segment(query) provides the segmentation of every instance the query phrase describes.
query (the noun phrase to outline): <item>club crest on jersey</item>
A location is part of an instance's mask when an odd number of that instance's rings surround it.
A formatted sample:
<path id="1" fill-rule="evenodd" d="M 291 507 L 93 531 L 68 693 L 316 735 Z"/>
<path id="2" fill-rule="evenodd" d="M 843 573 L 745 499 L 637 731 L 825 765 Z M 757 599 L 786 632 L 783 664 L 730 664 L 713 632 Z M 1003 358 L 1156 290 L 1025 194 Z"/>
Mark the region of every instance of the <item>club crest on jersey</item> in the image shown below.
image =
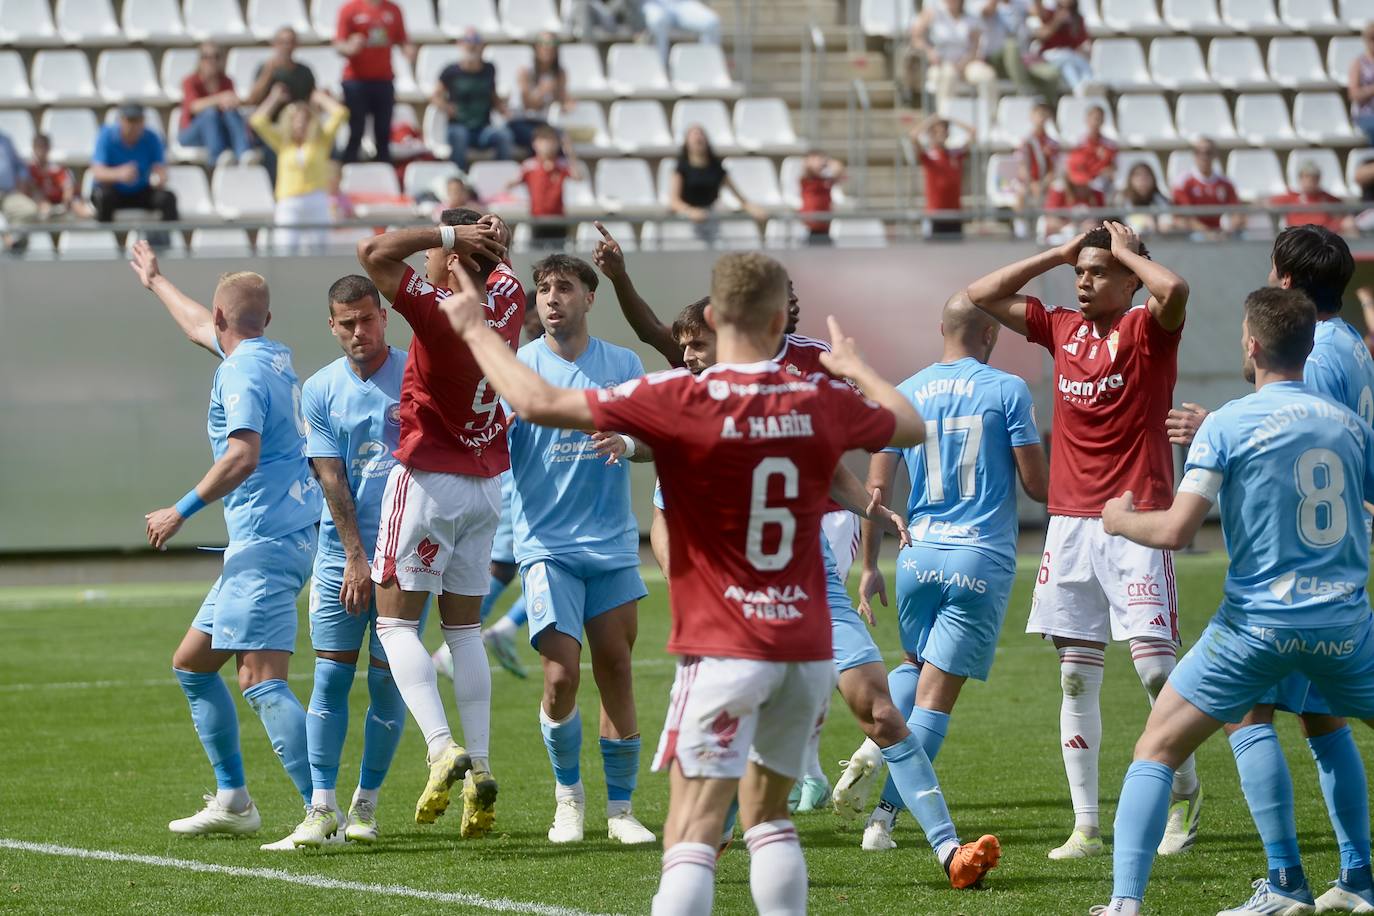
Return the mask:
<path id="1" fill-rule="evenodd" d="M 1118 351 L 1120 335 L 1118 330 L 1113 330 L 1107 339 L 1106 343 L 1110 360 L 1115 361 Z"/>
<path id="2" fill-rule="evenodd" d="M 715 400 L 725 400 L 729 395 L 729 386 L 728 382 L 718 379 L 710 379 L 707 384 L 708 395 Z"/>
<path id="3" fill-rule="evenodd" d="M 390 406 L 386 412 L 386 420 L 388 424 L 400 426 L 401 412 L 399 402 Z"/>

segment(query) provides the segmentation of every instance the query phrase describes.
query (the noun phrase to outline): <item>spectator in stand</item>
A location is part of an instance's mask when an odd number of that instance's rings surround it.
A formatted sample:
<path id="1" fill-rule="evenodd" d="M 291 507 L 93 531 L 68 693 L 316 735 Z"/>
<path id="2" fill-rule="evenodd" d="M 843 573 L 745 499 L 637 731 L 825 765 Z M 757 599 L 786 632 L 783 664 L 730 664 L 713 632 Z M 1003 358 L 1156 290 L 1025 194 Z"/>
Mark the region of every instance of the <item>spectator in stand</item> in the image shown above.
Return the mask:
<path id="1" fill-rule="evenodd" d="M 996 102 L 996 73 L 983 59 L 983 35 L 980 20 L 966 10 L 964 0 L 931 0 L 912 24 L 910 43 L 904 69 L 906 90 L 913 96 L 916 91 L 915 69 L 919 57 L 923 57 L 927 63 L 926 88 L 935 95 L 936 110 L 943 111 L 949 100 L 966 84 L 976 88 L 984 111 L 990 117 Z"/>
<path id="2" fill-rule="evenodd" d="M 1172 193 L 1173 203 L 1177 206 L 1231 205 L 1239 204 L 1239 198 L 1233 184 L 1216 169 L 1217 149 L 1211 140 L 1204 138 L 1194 144 L 1194 167 L 1174 185 Z M 1235 222 L 1230 215 L 1216 214 L 1180 216 L 1176 224 L 1202 238 L 1214 238 L 1231 231 Z"/>
<path id="3" fill-rule="evenodd" d="M 679 30 L 696 34 L 700 42 L 719 45 L 721 24 L 719 15 L 700 0 L 643 0 L 641 9 L 646 26 L 665 62 L 668 58 L 672 31 Z"/>
<path id="4" fill-rule="evenodd" d="M 1033 13 L 1041 24 L 1034 37 L 1038 43 L 1039 58 L 1056 70 L 1064 86 L 1078 96 L 1095 86 L 1089 55 L 1091 41 L 1084 18 L 1078 8 L 1078 0 L 1060 0 L 1052 7 L 1046 7 L 1044 0 L 1036 0 Z"/>
<path id="5" fill-rule="evenodd" d="M 982 37 L 982 57 L 1001 77 L 1014 81 L 1021 95 L 1039 95 L 1023 60 L 1028 52 L 1027 20 L 1032 9 L 1032 0 L 971 0 L 977 13 Z"/>
<path id="6" fill-rule="evenodd" d="M 670 178 L 669 205 L 671 211 L 692 221 L 698 238 L 710 242 L 714 241 L 718 233 L 718 226 L 713 210 L 723 189 L 730 190 L 748 213 L 761 222 L 767 219 L 766 211 L 750 202 L 728 175 L 721 159 L 714 151 L 705 130 L 699 125 L 690 125 L 686 131 L 683 144 L 676 161 L 676 167 Z"/>
<path id="7" fill-rule="evenodd" d="M 555 130 L 547 125 L 542 125 L 535 129 L 533 140 L 533 155 L 522 163 L 521 173 L 506 186 L 507 192 L 523 185 L 528 191 L 531 218 L 565 216 L 563 192 L 565 182 L 570 179 L 577 181 L 585 180 L 585 171 Z M 562 249 L 567 242 L 567 226 L 535 223 L 531 228 L 534 247 Z"/>
<path id="8" fill-rule="evenodd" d="M 278 82 L 251 117 L 252 127 L 277 154 L 276 205 L 274 220 L 277 226 L 274 239 L 277 252 L 287 254 L 320 254 L 326 248 L 329 230 L 326 225 L 331 222 L 330 195 L 335 168 L 331 157 L 335 136 L 349 116 L 349 110 L 322 90 L 316 90 L 310 102 L 288 102 L 289 90 Z M 270 114 L 279 108 L 281 113 L 275 123 Z M 322 124 L 314 106 L 325 114 Z"/>
<path id="9" fill-rule="evenodd" d="M 1041 206 L 1049 184 L 1057 173 L 1061 151 L 1060 145 L 1050 134 L 1048 129 L 1054 118 L 1053 110 L 1046 102 L 1037 102 L 1032 109 L 1030 116 L 1032 129 L 1017 151 L 1018 173 L 1016 210 L 1020 212 L 1029 208 L 1036 209 Z"/>
<path id="10" fill-rule="evenodd" d="M 1066 167 L 1063 180 L 1055 183 L 1046 195 L 1043 234 L 1047 243 L 1056 244 L 1102 223 L 1103 216 L 1088 216 L 1087 210 L 1105 208 L 1106 203 L 1104 194 L 1092 185 L 1090 175 L 1071 164 Z"/>
<path id="11" fill-rule="evenodd" d="M 490 149 L 498 160 L 512 160 L 513 137 L 507 125 L 493 121 L 493 114 L 507 115 L 506 103 L 498 94 L 495 66 L 483 59 L 485 47 L 481 34 L 470 28 L 459 42 L 460 54 L 458 62 L 447 66 L 440 73 L 430 101 L 448 114 L 447 138 L 451 148 L 451 160 L 462 170 L 467 171 L 469 148 Z"/>
<path id="12" fill-rule="evenodd" d="M 275 31 L 271 44 L 272 53 L 270 58 L 255 70 L 254 84 L 244 101 L 256 109 L 268 96 L 273 87 L 279 84 L 286 90 L 286 103 L 310 101 L 316 88 L 316 79 L 310 67 L 294 58 L 298 43 L 296 34 L 290 26 L 284 26 Z M 275 120 L 279 113 L 279 109 L 269 112 L 270 117 Z"/>
<path id="13" fill-rule="evenodd" d="M 1320 166 L 1315 162 L 1309 160 L 1302 163 L 1298 170 L 1299 189 L 1272 198 L 1271 204 L 1278 207 L 1301 205 L 1319 205 L 1343 203 L 1342 199 L 1331 194 L 1322 188 L 1322 172 Z M 1284 213 L 1282 222 L 1285 227 L 1313 224 L 1337 233 L 1355 234 L 1356 229 L 1353 215 L 1331 212 L 1298 212 Z"/>
<path id="14" fill-rule="evenodd" d="M 1144 162 L 1136 162 L 1128 172 L 1125 183 L 1118 196 L 1118 203 L 1125 213 L 1124 221 L 1140 235 L 1167 232 L 1172 228 L 1172 219 L 1166 214 L 1159 215 L 1139 211 L 1167 207 L 1171 201 L 1160 190 L 1157 177 L 1152 167 Z"/>
<path id="15" fill-rule="evenodd" d="M 1365 52 L 1351 62 L 1348 77 L 1348 93 L 1350 101 L 1352 118 L 1355 124 L 1365 135 L 1369 144 L 1374 146 L 1374 21 L 1365 25 L 1362 34 Z"/>
<path id="16" fill-rule="evenodd" d="M 643 17 L 636 0 L 573 0 L 565 24 L 566 30 L 581 38 L 591 38 L 597 34 L 608 35 L 618 35 L 625 32 L 639 32 L 643 25 Z"/>
<path id="17" fill-rule="evenodd" d="M 1091 104 L 1085 112 L 1086 131 L 1081 141 L 1068 154 L 1066 163 L 1069 168 L 1076 167 L 1080 174 L 1089 176 L 1090 182 L 1095 188 L 1105 194 L 1113 187 L 1115 176 L 1115 164 L 1118 151 L 1118 146 L 1103 134 L 1106 114 L 1104 106 Z"/>
<path id="18" fill-rule="evenodd" d="M 799 187 L 802 212 L 809 214 L 830 213 L 833 206 L 833 190 L 836 185 L 843 182 L 846 176 L 845 164 L 841 160 L 827 156 L 823 151 L 813 148 L 805 156 L 799 181 Z M 830 221 L 826 219 L 811 218 L 804 221 L 809 233 L 807 242 L 812 245 L 832 245 L 830 234 Z"/>
<path id="19" fill-rule="evenodd" d="M 252 140 L 239 108 L 240 101 L 232 81 L 224 71 L 225 51 L 211 41 L 200 44 L 197 68 L 183 80 L 182 89 L 183 97 L 178 139 L 182 146 L 205 149 L 208 160 L 214 166 L 231 165 L 242 159 L 256 161 L 256 156 L 251 157 Z"/>
<path id="20" fill-rule="evenodd" d="M 358 161 L 367 120 L 371 116 L 377 161 L 390 162 L 391 124 L 395 101 L 394 74 L 392 64 L 392 47 L 401 46 L 413 67 L 417 52 L 406 33 L 402 11 L 392 0 L 347 0 L 339 10 L 334 46 L 347 59 L 342 80 L 344 102 L 349 112 L 350 135 L 342 157 L 345 163 Z"/>
<path id="21" fill-rule="evenodd" d="M 436 179 L 433 188 L 434 193 L 422 196 L 427 199 L 434 202 L 433 217 L 437 222 L 443 210 L 464 208 L 479 209 L 483 206 L 481 201 L 467 180 L 467 176 L 461 173 L 449 177 Z"/>
<path id="22" fill-rule="evenodd" d="M 0 213 L 11 226 L 32 221 L 38 215 L 38 207 L 26 191 L 28 185 L 27 170 L 11 139 L 7 134 L 0 132 Z M 22 250 L 27 244 L 26 236 L 10 235 L 5 237 L 5 248 L 13 250 Z"/>
<path id="23" fill-rule="evenodd" d="M 515 145 L 531 149 L 537 127 L 549 124 L 550 110 L 556 101 L 565 112 L 575 105 L 568 92 L 566 75 L 560 65 L 558 37 L 549 31 L 540 34 L 534 46 L 534 66 L 521 68 L 517 75 L 519 116 L 511 120 L 508 125 Z"/>
<path id="24" fill-rule="evenodd" d="M 98 222 L 111 222 L 117 209 L 141 209 L 158 211 L 163 221 L 175 222 L 178 218 L 176 195 L 166 188 L 166 166 L 164 145 L 160 137 L 146 128 L 144 109 L 138 103 L 120 106 L 117 122 L 103 126 L 98 135 L 89 169 L 94 181 L 92 200 Z"/>
<path id="25" fill-rule="evenodd" d="M 45 221 L 67 216 L 88 219 L 94 215 L 93 210 L 77 193 L 77 186 L 70 169 L 49 161 L 51 147 L 50 138 L 45 134 L 39 134 L 34 137 L 32 148 L 32 162 L 28 165 L 27 191 L 35 202 L 37 219 Z"/>
<path id="26" fill-rule="evenodd" d="M 923 169 L 925 189 L 925 210 L 930 211 L 957 211 L 962 209 L 962 188 L 964 167 L 969 151 L 968 146 L 952 147 L 948 145 L 951 125 L 958 126 L 968 133 L 971 145 L 976 139 L 976 130 L 972 125 L 937 116 L 927 118 L 911 131 L 910 136 L 918 162 Z M 929 218 L 929 237 L 934 238 L 961 238 L 963 223 L 959 217 L 941 216 Z"/>

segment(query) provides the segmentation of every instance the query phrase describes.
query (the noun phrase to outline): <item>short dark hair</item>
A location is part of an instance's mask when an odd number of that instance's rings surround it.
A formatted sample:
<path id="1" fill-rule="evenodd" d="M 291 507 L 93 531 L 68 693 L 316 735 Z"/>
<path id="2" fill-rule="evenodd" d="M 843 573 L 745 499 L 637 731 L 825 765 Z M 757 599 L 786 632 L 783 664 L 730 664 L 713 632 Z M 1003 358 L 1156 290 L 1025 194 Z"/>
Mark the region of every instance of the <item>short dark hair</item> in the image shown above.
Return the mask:
<path id="1" fill-rule="evenodd" d="M 685 335 L 698 333 L 711 330 L 705 319 L 705 308 L 711 303 L 708 295 L 699 299 L 685 306 L 674 321 L 671 327 L 671 333 L 675 341 L 680 341 Z"/>
<path id="2" fill-rule="evenodd" d="M 540 124 L 532 131 L 532 139 L 537 139 L 544 137 L 559 140 L 560 136 L 557 130 L 546 124 Z"/>
<path id="3" fill-rule="evenodd" d="M 1305 292 L 1321 315 L 1340 312 L 1344 292 L 1353 275 L 1355 267 L 1353 257 L 1346 241 L 1339 235 L 1324 227 L 1315 225 L 1300 225 L 1283 229 L 1275 239 L 1271 256 L 1276 275 L 1280 278 L 1290 277 L 1292 287 Z"/>
<path id="4" fill-rule="evenodd" d="M 1105 225 L 1100 225 L 1086 232 L 1082 245 L 1085 248 L 1098 248 L 1110 251 L 1112 244 L 1111 236 Z M 1140 243 L 1139 254 L 1148 259 L 1150 254 L 1142 239 Z"/>
<path id="5" fill-rule="evenodd" d="M 328 303 L 331 314 L 335 303 L 343 305 L 355 303 L 365 298 L 371 298 L 380 309 L 381 301 L 379 291 L 375 285 L 369 278 L 359 275 L 347 275 L 335 281 L 328 290 Z"/>
<path id="6" fill-rule="evenodd" d="M 469 208 L 451 208 L 441 211 L 439 219 L 441 226 L 475 225 L 482 219 L 482 213 Z"/>
<path id="7" fill-rule="evenodd" d="M 596 291 L 598 283 L 598 277 L 596 272 L 588 262 L 566 254 L 556 253 L 547 256 L 536 263 L 532 269 L 535 286 L 538 287 L 544 277 L 551 275 L 575 277 L 590 291 Z"/>
<path id="8" fill-rule="evenodd" d="M 1312 349 L 1317 318 L 1316 309 L 1309 297 L 1302 290 L 1265 287 L 1249 293 L 1245 302 L 1245 314 L 1249 335 L 1259 343 L 1265 367 L 1276 370 L 1301 370 Z"/>

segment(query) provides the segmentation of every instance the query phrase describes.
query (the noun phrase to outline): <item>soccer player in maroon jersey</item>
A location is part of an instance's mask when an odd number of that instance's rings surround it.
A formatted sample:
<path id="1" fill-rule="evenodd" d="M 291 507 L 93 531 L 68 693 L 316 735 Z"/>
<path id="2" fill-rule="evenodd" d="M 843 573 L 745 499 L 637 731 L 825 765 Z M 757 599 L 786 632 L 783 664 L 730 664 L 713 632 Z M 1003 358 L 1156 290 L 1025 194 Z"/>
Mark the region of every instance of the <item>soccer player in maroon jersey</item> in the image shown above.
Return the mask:
<path id="1" fill-rule="evenodd" d="M 1050 459 L 1049 524 L 1027 630 L 1053 640 L 1060 656 L 1062 696 L 1060 740 L 1075 813 L 1075 829 L 1067 841 L 1049 853 L 1051 859 L 1080 858 L 1103 853 L 1098 821 L 1098 758 L 1101 735 L 1100 697 L 1106 642 L 1129 641 L 1136 670 L 1151 699 L 1159 693 L 1175 665 L 1179 640 L 1172 554 L 1105 533 L 1100 514 L 1106 501 L 1129 489 L 1152 510 L 1172 505 L 1173 459 L 1165 428 L 1177 372 L 1177 355 L 1189 291 L 1184 279 L 1151 260 L 1136 234 L 1127 226 L 1110 221 L 1059 246 L 1003 268 L 974 282 L 964 292 L 970 300 L 1004 325 L 1049 350 L 1054 360 L 1055 402 Z M 1195 841 L 1201 794 L 1191 757 L 1177 771 L 1162 855 L 1182 851 Z M 1077 307 L 1047 306 L 1020 291 L 1036 278 L 1066 263 L 1076 274 Z M 1142 305 L 1131 305 L 1141 287 L 1149 294 Z"/>
<path id="2" fill-rule="evenodd" d="M 441 213 L 441 227 L 396 230 L 359 242 L 358 258 L 379 290 L 411 325 L 414 335 L 402 384 L 398 462 L 387 481 L 372 572 L 378 609 L 377 630 L 386 651 L 396 685 L 427 741 L 430 776 L 416 807 L 416 822 L 431 823 L 448 808 L 451 785 L 464 778 L 462 836 L 485 836 L 493 824 L 497 785 L 489 766 L 491 674 L 480 630 L 480 602 L 488 589 L 491 547 L 501 504 L 499 475 L 509 467 L 505 416 L 497 395 L 440 309 L 455 273 L 485 291 L 485 318 L 512 352 L 517 345 L 525 308 L 525 292 L 504 259 L 510 230 L 497 218 L 458 208 Z M 468 749 L 455 744 L 438 691 L 434 663 L 419 639 L 420 612 L 430 594 L 436 595 L 444 638 L 452 654 L 454 691 Z M 415 273 L 404 259 L 425 250 L 425 278 Z"/>

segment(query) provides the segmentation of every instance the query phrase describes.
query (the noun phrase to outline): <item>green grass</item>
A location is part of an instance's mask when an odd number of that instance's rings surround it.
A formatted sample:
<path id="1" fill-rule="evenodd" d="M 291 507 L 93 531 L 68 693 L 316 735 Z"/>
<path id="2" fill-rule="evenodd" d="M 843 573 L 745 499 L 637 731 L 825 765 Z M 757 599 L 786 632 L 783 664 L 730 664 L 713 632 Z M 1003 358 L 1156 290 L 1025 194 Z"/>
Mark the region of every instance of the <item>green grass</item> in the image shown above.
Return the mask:
<path id="1" fill-rule="evenodd" d="M 170 654 L 199 602 L 199 592 L 172 586 L 162 589 L 0 591 L 0 724 L 0 838 L 166 857 L 555 905 L 602 913 L 644 913 L 658 881 L 659 850 L 613 848 L 600 828 L 604 787 L 596 754 L 596 715 L 585 715 L 584 775 L 589 791 L 588 841 L 574 849 L 552 847 L 544 837 L 552 812 L 552 779 L 536 721 L 540 686 L 494 670 L 493 765 L 502 786 L 496 834 L 484 841 L 459 841 L 456 815 L 421 829 L 410 818 L 424 776 L 422 741 L 411 722 L 381 800 L 382 844 L 295 856 L 260 853 L 256 844 L 285 835 L 299 818 L 298 802 L 256 719 L 240 701 L 244 753 L 251 788 L 264 817 L 264 831 L 254 841 L 174 838 L 164 828 L 169 819 L 191 813 L 214 782 L 169 669 Z M 1053 649 L 1022 632 L 1034 570 L 1022 565 L 990 684 L 967 687 L 936 766 L 962 837 L 998 833 L 1005 856 L 982 892 L 952 892 L 909 816 L 899 820 L 897 851 L 875 855 L 858 850 L 861 825 L 843 826 L 828 812 L 798 819 L 811 873 L 811 912 L 889 914 L 1073 914 L 1109 897 L 1111 858 L 1051 864 L 1044 853 L 1065 838 L 1072 820 L 1058 745 L 1059 678 Z M 310 888 L 261 878 L 197 873 L 150 865 L 60 858 L 0 847 L 0 912 L 305 913 L 480 912 L 479 908 L 360 892 Z M 1154 913 L 1207 914 L 1246 898 L 1250 878 L 1263 873 L 1263 854 L 1242 800 L 1229 749 L 1216 737 L 1198 754 L 1206 801 L 1199 845 L 1186 855 L 1157 861 L 1147 902 Z M 666 778 L 646 771 L 663 719 L 673 667 L 663 651 L 668 616 L 663 584 L 655 578 L 641 610 L 636 691 L 646 742 L 636 813 L 659 832 L 667 804 Z M 1104 741 L 1101 778 L 1104 825 L 1109 833 L 1120 781 L 1146 714 L 1145 696 L 1122 646 L 1110 649 L 1103 695 Z M 1318 886 L 1336 875 L 1339 861 L 1309 756 L 1290 716 L 1278 726 L 1291 761 L 1307 872 Z M 1219 600 L 1223 559 L 1180 557 L 1177 565 L 1186 639 L 1194 639 Z M 716 913 L 750 913 L 747 854 L 737 847 L 719 865 Z M 824 734 L 823 760 L 831 774 L 863 737 L 838 698 Z M 360 676 L 351 695 L 353 722 L 340 781 L 341 797 L 352 791 L 358 764 L 367 685 Z M 302 603 L 302 627 L 291 685 L 303 699 L 309 694 L 311 665 Z M 877 639 L 893 660 L 897 642 L 892 610 L 882 612 Z M 594 684 L 586 676 L 582 706 L 595 709 Z M 1374 747 L 1367 729 L 1356 733 L 1365 752 Z"/>

